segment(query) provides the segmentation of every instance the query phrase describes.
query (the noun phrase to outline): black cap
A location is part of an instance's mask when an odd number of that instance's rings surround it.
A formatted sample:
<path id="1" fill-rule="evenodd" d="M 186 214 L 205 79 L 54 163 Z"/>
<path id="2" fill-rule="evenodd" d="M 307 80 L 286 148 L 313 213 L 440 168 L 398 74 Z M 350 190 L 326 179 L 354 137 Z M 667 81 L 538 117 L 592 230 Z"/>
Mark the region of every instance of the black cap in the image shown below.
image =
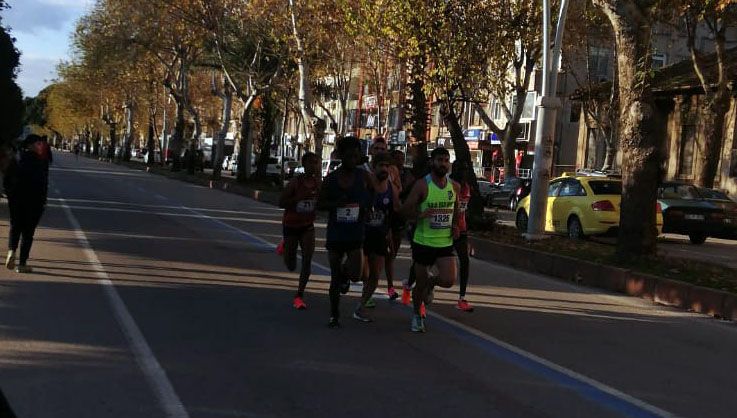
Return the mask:
<path id="1" fill-rule="evenodd" d="M 43 139 L 41 136 L 34 134 L 30 134 L 24 139 L 22 143 L 23 147 L 27 147 L 35 143 L 36 142 L 43 141 Z"/>

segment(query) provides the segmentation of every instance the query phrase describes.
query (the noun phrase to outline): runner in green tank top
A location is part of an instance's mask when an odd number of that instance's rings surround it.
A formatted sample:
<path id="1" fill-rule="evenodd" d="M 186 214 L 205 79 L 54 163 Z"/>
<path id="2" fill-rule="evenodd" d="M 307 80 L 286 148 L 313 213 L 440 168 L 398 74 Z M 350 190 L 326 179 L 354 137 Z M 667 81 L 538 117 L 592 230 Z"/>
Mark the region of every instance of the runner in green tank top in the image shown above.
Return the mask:
<path id="1" fill-rule="evenodd" d="M 458 203 L 459 185 L 446 177 L 450 167 L 450 154 L 445 148 L 435 148 L 431 154 L 431 173 L 423 180 L 418 180 L 402 208 L 403 215 L 409 219 L 417 219 L 413 240 L 412 256 L 415 266 L 416 284 L 412 294 L 414 310 L 410 329 L 415 332 L 425 332 L 424 320 L 420 313 L 422 303 L 429 305 L 432 301 L 434 285 L 449 288 L 454 285 L 456 274 L 456 259 L 453 242 L 460 234 L 457 223 L 459 211 Z M 427 270 L 433 265 L 437 266 L 439 272 L 437 276 L 431 276 Z"/>

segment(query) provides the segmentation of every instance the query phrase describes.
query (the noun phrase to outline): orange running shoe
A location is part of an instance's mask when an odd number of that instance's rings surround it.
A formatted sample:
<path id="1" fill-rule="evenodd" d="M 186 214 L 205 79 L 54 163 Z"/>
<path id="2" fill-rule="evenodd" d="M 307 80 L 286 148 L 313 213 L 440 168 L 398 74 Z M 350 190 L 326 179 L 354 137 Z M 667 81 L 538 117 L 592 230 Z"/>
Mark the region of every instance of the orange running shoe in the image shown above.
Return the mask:
<path id="1" fill-rule="evenodd" d="M 301 297 L 300 296 L 296 296 L 294 299 L 294 307 L 299 310 L 303 310 L 307 307 L 305 303 Z"/>
<path id="2" fill-rule="evenodd" d="M 409 305 L 411 298 L 411 289 L 403 285 L 403 289 L 401 298 L 401 302 L 404 306 Z"/>
<path id="3" fill-rule="evenodd" d="M 277 246 L 276 248 L 276 252 L 279 256 L 283 256 L 284 252 L 284 248 L 285 242 L 283 239 Z"/>
<path id="4" fill-rule="evenodd" d="M 420 314 L 422 318 L 426 318 L 427 317 L 426 312 L 424 301 L 421 305 L 420 310 Z"/>
<path id="5" fill-rule="evenodd" d="M 457 302 L 456 308 L 460 310 L 465 312 L 469 312 L 469 313 L 474 311 L 474 308 L 464 299 L 462 299 Z"/>

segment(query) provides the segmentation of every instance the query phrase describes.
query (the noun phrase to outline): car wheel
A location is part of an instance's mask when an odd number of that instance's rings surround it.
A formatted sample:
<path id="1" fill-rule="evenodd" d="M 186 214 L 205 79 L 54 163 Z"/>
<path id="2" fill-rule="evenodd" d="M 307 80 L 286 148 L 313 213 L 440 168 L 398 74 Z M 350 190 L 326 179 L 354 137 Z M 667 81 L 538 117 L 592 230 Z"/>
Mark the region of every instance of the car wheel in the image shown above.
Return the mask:
<path id="1" fill-rule="evenodd" d="M 569 220 L 567 225 L 569 238 L 576 240 L 584 238 L 583 229 L 580 220 L 576 216 L 572 216 Z"/>
<path id="2" fill-rule="evenodd" d="M 516 209 L 518 202 L 518 198 L 515 196 L 510 199 L 508 209 L 509 207 L 509 210 L 513 211 Z"/>
<path id="3" fill-rule="evenodd" d="M 517 212 L 516 221 L 516 223 L 515 223 L 518 230 L 523 233 L 526 233 L 528 228 L 528 216 L 523 208 Z"/>
<path id="4" fill-rule="evenodd" d="M 689 233 L 689 238 L 692 244 L 699 245 L 703 244 L 706 240 L 707 239 L 707 235 L 703 233 L 691 233 L 690 235 Z"/>

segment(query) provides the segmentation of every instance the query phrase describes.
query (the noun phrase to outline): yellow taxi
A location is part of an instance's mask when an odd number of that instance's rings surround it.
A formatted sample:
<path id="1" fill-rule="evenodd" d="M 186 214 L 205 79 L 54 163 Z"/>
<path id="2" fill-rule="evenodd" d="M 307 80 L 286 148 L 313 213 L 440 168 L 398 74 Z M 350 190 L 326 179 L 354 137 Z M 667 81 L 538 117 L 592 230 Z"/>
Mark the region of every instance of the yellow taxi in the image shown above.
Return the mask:
<path id="1" fill-rule="evenodd" d="M 576 239 L 591 235 L 615 235 L 619 226 L 622 183 L 618 178 L 599 175 L 588 175 L 564 173 L 564 176 L 551 180 L 548 191 L 547 210 L 545 232 L 565 234 Z M 516 214 L 516 226 L 521 232 L 526 232 L 529 212 L 529 195 L 519 202 Z M 663 220 L 660 207 L 658 203 L 656 222 L 659 235 L 662 230 Z"/>

